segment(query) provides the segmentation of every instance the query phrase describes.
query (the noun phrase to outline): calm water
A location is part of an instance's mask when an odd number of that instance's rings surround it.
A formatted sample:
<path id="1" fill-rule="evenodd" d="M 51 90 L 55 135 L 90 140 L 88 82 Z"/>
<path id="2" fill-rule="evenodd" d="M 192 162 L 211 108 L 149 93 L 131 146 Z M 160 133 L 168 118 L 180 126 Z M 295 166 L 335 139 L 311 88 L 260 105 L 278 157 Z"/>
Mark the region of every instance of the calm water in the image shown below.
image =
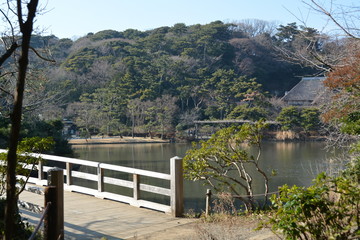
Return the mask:
<path id="1" fill-rule="evenodd" d="M 324 149 L 324 143 L 320 142 L 302 142 L 298 143 L 270 142 L 266 142 L 263 146 L 261 163 L 263 168 L 270 175 L 272 169 L 276 171 L 278 175 L 270 177 L 270 191 L 276 191 L 278 187 L 284 184 L 308 186 L 317 173 L 326 169 L 328 159 L 328 155 Z M 149 143 L 145 144 L 84 145 L 72 146 L 79 159 L 90 160 L 160 172 L 169 173 L 170 158 L 176 156 L 183 157 L 185 153 L 191 146 L 190 144 L 172 143 L 163 144 L 159 143 L 154 144 Z M 186 181 L 184 186 L 185 198 L 185 209 L 193 209 L 198 211 L 204 209 L 205 199 L 206 187 L 197 182 Z M 124 188 L 109 186 L 105 186 L 105 191 L 118 192 L 131 196 L 131 191 Z M 147 199 L 159 202 L 168 203 L 169 200 L 155 194 L 143 194 Z M 256 193 L 263 193 L 263 184 L 255 179 L 254 182 Z M 143 181 L 160 186 L 169 187 L 160 183 L 153 179 L 142 179 Z M 104 174 L 108 176 L 115 176 L 130 180 L 128 176 L 118 175 L 109 171 Z"/>

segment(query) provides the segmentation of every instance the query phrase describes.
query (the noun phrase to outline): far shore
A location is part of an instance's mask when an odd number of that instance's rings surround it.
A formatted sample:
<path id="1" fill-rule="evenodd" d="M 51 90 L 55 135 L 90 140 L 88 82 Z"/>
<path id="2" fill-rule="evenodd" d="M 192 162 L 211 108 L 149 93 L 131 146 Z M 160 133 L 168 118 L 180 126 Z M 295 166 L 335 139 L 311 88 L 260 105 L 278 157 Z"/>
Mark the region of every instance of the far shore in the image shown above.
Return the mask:
<path id="1" fill-rule="evenodd" d="M 77 138 L 69 139 L 69 144 L 72 145 L 82 145 L 101 144 L 120 144 L 141 143 L 167 143 L 170 141 L 159 138 L 153 137 L 155 138 L 146 137 L 148 138 L 140 137 L 122 137 L 116 136 L 118 137 L 103 137 L 105 138 L 99 137 L 95 137 L 84 139 L 86 138 Z"/>

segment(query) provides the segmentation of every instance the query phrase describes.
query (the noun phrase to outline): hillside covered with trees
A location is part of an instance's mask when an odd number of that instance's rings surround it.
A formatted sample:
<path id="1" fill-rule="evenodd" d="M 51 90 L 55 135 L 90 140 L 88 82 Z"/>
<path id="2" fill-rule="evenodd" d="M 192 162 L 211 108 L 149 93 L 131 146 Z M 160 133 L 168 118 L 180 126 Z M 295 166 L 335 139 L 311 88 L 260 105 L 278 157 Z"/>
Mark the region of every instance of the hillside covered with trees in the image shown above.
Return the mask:
<path id="1" fill-rule="evenodd" d="M 230 24 L 219 21 L 204 25 L 199 24 L 188 26 L 180 23 L 170 27 L 161 27 L 147 31 L 131 29 L 122 32 L 107 30 L 89 34 L 74 41 L 70 39 L 60 39 L 55 36 L 33 36 L 32 45 L 36 50 L 31 57 L 31 72 L 29 76 L 29 88 L 26 93 L 24 120 L 29 119 L 33 127 L 39 121 L 50 121 L 62 119 L 72 120 L 78 127 L 82 136 L 89 136 L 95 134 L 109 135 L 147 133 L 169 134 L 189 128 L 194 120 L 218 119 L 242 119 L 257 120 L 261 118 L 275 120 L 281 109 L 275 97 L 281 97 L 299 81 L 302 76 L 315 76 L 322 73 L 320 69 L 293 62 L 286 52 L 295 52 L 308 47 L 309 43 L 315 42 L 317 48 L 324 52 L 328 51 L 328 46 L 333 43 L 320 34 L 315 29 L 298 26 L 294 23 L 278 26 L 274 23 L 260 20 L 248 20 Z M 1 118 L 8 118 L 10 97 L 7 93 L 13 86 L 10 80 L 2 83 L 0 103 Z M 6 121 L 3 121 L 1 131 L 6 133 Z M 34 55 L 41 55 L 50 61 L 45 61 Z"/>

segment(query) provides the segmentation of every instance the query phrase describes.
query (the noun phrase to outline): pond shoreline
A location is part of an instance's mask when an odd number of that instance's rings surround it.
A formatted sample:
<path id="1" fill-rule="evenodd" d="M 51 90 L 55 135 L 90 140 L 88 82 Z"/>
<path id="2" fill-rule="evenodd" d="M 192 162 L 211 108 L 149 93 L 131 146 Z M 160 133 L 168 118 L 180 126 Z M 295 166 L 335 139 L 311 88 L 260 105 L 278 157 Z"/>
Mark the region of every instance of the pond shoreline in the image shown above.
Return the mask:
<path id="1" fill-rule="evenodd" d="M 151 137 L 138 137 L 124 136 L 102 137 L 95 136 L 91 138 L 73 138 L 68 140 L 69 145 L 83 145 L 106 144 L 129 144 L 142 143 L 140 144 L 149 143 L 179 143 L 197 141 L 202 140 L 206 140 L 210 138 L 210 136 L 202 136 L 197 139 L 193 136 L 189 136 L 180 138 L 164 139 L 157 137 L 149 138 Z M 263 134 L 263 140 L 269 141 L 284 142 L 297 142 L 320 141 L 325 141 L 327 136 L 320 135 L 316 132 L 308 132 L 280 131 L 265 131 Z"/>
<path id="2" fill-rule="evenodd" d="M 167 143 L 171 142 L 168 140 L 164 140 L 160 138 L 154 138 L 134 137 L 135 138 L 129 137 L 95 137 L 93 138 L 89 138 L 85 139 L 83 138 L 79 138 L 69 139 L 68 142 L 71 145 L 84 145 L 105 144 L 127 144 L 142 143 L 140 144 L 147 143 Z"/>

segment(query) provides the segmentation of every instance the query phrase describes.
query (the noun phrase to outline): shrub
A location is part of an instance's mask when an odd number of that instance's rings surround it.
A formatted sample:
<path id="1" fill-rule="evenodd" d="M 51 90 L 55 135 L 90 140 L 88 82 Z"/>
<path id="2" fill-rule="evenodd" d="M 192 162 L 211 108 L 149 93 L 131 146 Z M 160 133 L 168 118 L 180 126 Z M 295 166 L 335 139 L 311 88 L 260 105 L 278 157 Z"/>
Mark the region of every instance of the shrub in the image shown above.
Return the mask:
<path id="1" fill-rule="evenodd" d="M 282 125 L 282 130 L 288 131 L 287 130 L 293 129 L 300 126 L 301 121 L 300 112 L 296 107 L 291 106 L 289 107 L 283 108 L 276 120 Z"/>
<path id="2" fill-rule="evenodd" d="M 347 172 L 355 173 L 351 170 L 344 172 L 341 176 L 335 177 L 329 177 L 323 173 L 318 176 L 313 185 L 307 188 L 295 186 L 291 187 L 285 185 L 280 188 L 279 196 L 274 195 L 271 199 L 275 211 L 268 221 L 272 226 L 273 230 L 277 231 L 280 230 L 286 237 L 286 239 L 354 239 L 360 237 L 360 199 L 359 182 L 355 180 L 359 176 L 354 177 L 354 174 L 350 175 Z M 359 168 L 359 162 L 351 167 Z"/>
<path id="3" fill-rule="evenodd" d="M 256 175 L 262 179 L 265 189 L 264 194 L 264 204 L 267 200 L 269 179 L 265 172 L 261 167 L 260 161 L 261 147 L 262 131 L 266 126 L 263 120 L 252 124 L 245 124 L 240 127 L 231 127 L 222 129 L 217 132 L 207 141 L 203 141 L 198 145 L 194 144 L 194 147 L 187 152 L 184 158 L 184 163 L 185 177 L 190 180 L 202 180 L 214 188 L 218 192 L 229 192 L 235 198 L 243 202 L 247 211 L 254 211 L 260 207 L 254 198 L 253 179 Z M 257 150 L 256 156 L 251 154 Z"/>

